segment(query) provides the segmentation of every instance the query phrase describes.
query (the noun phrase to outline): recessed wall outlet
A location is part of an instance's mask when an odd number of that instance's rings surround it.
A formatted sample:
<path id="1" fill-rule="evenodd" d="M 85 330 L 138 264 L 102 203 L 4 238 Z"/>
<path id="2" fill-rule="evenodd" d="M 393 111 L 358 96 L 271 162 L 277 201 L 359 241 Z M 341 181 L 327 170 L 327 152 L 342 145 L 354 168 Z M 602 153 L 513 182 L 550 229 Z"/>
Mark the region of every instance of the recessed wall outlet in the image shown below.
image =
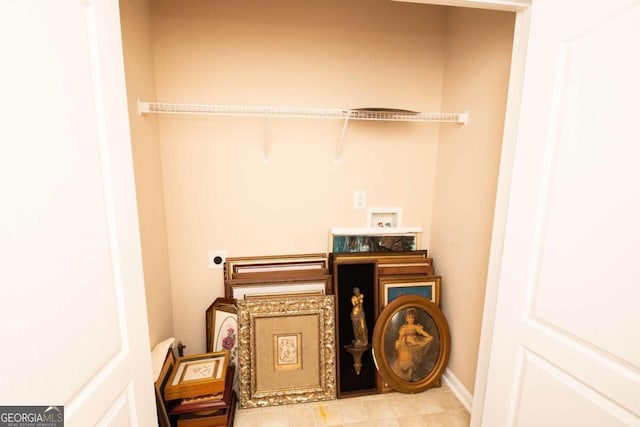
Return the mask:
<path id="1" fill-rule="evenodd" d="M 366 205 L 366 191 L 362 190 L 356 190 L 354 193 L 354 201 L 353 208 L 356 209 L 365 209 Z"/>
<path id="2" fill-rule="evenodd" d="M 209 250 L 208 253 L 208 262 L 209 268 L 214 269 L 219 269 L 223 268 L 227 257 L 227 250 Z"/>

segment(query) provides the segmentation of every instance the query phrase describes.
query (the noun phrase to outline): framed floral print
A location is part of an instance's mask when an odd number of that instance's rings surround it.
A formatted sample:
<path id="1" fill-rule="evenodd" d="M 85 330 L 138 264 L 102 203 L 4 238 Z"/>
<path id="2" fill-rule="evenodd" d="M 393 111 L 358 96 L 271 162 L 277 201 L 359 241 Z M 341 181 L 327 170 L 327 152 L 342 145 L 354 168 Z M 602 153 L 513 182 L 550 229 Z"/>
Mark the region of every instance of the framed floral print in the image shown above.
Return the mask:
<path id="1" fill-rule="evenodd" d="M 229 363 L 235 366 L 237 359 L 237 311 L 236 300 L 232 298 L 217 298 L 206 311 L 206 339 L 208 352 L 215 352 L 225 350 L 229 350 Z"/>

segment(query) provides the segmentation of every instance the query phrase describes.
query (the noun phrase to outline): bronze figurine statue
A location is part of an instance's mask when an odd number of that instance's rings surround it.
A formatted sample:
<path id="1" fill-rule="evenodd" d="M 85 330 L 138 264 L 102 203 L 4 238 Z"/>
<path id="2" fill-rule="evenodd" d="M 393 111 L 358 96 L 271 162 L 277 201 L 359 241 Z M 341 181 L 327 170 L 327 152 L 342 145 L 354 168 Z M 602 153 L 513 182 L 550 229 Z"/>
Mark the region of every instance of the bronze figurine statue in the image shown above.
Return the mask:
<path id="1" fill-rule="evenodd" d="M 360 293 L 360 289 L 357 287 L 353 287 L 353 296 L 350 298 L 353 306 L 351 313 L 352 326 L 355 339 L 352 342 L 353 347 L 357 348 L 368 347 L 368 333 L 363 306 L 364 295 Z"/>

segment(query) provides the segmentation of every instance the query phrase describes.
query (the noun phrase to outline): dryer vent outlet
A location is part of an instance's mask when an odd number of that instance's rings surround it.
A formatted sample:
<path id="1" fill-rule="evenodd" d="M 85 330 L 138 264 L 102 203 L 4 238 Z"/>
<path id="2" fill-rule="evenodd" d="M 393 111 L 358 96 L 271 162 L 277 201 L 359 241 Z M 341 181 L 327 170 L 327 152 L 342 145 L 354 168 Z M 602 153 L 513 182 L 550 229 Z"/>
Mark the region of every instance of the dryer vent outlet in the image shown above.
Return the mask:
<path id="1" fill-rule="evenodd" d="M 227 255 L 227 250 L 210 250 L 208 253 L 208 262 L 209 268 L 214 269 L 222 269 L 226 261 Z"/>

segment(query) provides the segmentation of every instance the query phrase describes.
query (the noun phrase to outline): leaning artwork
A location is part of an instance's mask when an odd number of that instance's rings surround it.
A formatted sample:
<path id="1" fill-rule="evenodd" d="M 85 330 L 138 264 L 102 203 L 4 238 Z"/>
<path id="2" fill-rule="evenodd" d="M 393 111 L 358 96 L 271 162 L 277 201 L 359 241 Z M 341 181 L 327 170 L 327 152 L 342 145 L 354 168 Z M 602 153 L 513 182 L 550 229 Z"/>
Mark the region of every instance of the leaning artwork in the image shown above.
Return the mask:
<path id="1" fill-rule="evenodd" d="M 427 373 L 431 370 L 435 361 L 433 355 L 433 351 L 430 355 L 429 351 L 431 344 L 434 340 L 434 336 L 428 333 L 425 329 L 422 324 L 416 322 L 417 311 L 413 306 L 404 311 L 404 316 L 405 322 L 400 328 L 396 339 L 394 343 L 394 353 L 392 356 L 393 362 L 391 366 L 394 372 L 400 377 L 407 381 L 416 381 L 425 377 Z M 437 337 L 437 330 L 431 325 L 429 325 L 432 331 Z M 431 319 L 423 319 L 427 322 L 432 323 Z"/>
<path id="2" fill-rule="evenodd" d="M 294 370 L 302 368 L 302 356 L 301 352 L 302 344 L 302 334 L 300 333 L 292 334 L 274 335 L 273 350 L 274 348 L 274 370 Z"/>
<path id="3" fill-rule="evenodd" d="M 423 391 L 438 381 L 447 365 L 450 352 L 450 334 L 447 322 L 440 308 L 427 298 L 417 295 L 403 295 L 390 302 L 381 312 L 375 325 L 373 336 L 373 352 L 380 374 L 386 383 L 393 389 L 401 392 L 412 393 Z"/>

